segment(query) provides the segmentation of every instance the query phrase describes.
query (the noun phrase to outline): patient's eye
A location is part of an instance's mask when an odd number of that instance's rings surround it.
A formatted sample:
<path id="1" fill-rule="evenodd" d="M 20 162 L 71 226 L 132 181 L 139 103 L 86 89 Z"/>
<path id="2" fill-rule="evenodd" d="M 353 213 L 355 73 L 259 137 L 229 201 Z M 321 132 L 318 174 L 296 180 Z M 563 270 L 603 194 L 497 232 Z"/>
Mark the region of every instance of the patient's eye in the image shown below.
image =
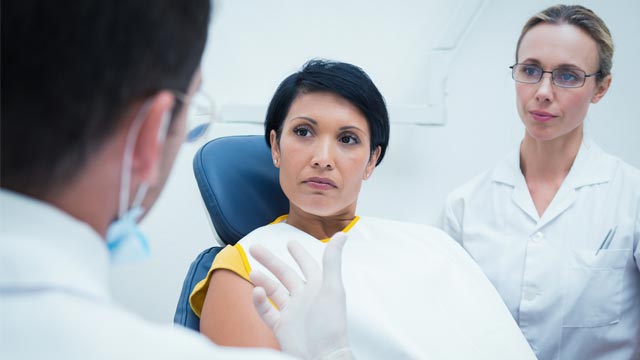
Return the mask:
<path id="1" fill-rule="evenodd" d="M 346 144 L 356 144 L 360 143 L 360 141 L 358 137 L 352 134 L 344 134 L 346 135 L 341 135 L 339 139 L 340 142 Z"/>
<path id="2" fill-rule="evenodd" d="M 293 131 L 297 136 L 306 137 L 311 136 L 311 130 L 304 126 L 298 126 L 293 129 Z"/>

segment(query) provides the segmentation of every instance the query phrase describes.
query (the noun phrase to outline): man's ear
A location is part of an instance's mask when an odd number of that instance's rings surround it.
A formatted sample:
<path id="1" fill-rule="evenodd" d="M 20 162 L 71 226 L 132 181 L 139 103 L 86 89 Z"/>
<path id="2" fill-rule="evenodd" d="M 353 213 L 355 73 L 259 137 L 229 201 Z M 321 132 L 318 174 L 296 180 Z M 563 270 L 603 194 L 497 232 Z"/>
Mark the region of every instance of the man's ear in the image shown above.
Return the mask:
<path id="1" fill-rule="evenodd" d="M 142 108 L 137 116 L 144 116 L 139 130 L 137 136 L 132 157 L 132 178 L 140 182 L 144 181 L 150 184 L 154 184 L 158 178 L 163 146 L 171 115 L 174 103 L 174 97 L 169 91 L 162 91 L 147 100 L 147 109 Z"/>

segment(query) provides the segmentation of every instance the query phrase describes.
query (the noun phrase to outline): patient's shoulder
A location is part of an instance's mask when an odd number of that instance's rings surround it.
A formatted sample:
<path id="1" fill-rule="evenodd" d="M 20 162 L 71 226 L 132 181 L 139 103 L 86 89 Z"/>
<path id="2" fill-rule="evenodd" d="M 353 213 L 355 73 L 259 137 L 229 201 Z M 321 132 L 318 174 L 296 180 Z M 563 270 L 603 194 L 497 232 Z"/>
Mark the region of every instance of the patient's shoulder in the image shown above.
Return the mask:
<path id="1" fill-rule="evenodd" d="M 257 228 L 238 241 L 239 244 L 246 249 L 253 244 L 258 242 L 262 244 L 275 245 L 282 242 L 283 243 L 295 239 L 296 234 L 295 227 L 292 231 L 292 227 L 283 222 L 271 223 Z"/>

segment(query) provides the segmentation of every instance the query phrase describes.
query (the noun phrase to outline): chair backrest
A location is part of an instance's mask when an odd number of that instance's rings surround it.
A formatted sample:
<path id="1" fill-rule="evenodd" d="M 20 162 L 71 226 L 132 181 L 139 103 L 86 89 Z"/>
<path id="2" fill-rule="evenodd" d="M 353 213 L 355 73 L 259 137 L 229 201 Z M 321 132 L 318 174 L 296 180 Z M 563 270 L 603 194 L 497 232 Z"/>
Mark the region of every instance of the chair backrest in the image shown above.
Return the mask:
<path id="1" fill-rule="evenodd" d="M 185 278 L 174 316 L 174 323 L 199 332 L 200 318 L 192 311 L 189 300 L 190 295 L 197 283 L 206 276 L 215 257 L 223 247 L 216 246 L 207 249 L 199 254 L 195 260 L 191 264 Z"/>
<path id="2" fill-rule="evenodd" d="M 272 221 L 277 217 L 288 212 L 289 203 L 280 187 L 278 169 L 273 166 L 270 150 L 262 136 L 234 136 L 219 138 L 207 143 L 196 153 L 193 164 L 196 180 L 209 215 L 217 234 L 225 244 L 234 244 L 251 231 Z"/>
<path id="3" fill-rule="evenodd" d="M 195 155 L 193 164 L 196 180 L 214 229 L 223 243 L 233 245 L 252 230 L 269 223 L 279 216 L 288 212 L 289 203 L 279 184 L 279 171 L 273 165 L 270 152 L 262 136 L 234 136 L 219 138 L 206 143 Z M 173 322 L 199 332 L 199 318 L 192 310 L 189 303 L 189 297 L 196 284 L 206 276 L 215 257 L 222 247 L 215 246 L 200 253 L 191 265 L 185 278 Z"/>

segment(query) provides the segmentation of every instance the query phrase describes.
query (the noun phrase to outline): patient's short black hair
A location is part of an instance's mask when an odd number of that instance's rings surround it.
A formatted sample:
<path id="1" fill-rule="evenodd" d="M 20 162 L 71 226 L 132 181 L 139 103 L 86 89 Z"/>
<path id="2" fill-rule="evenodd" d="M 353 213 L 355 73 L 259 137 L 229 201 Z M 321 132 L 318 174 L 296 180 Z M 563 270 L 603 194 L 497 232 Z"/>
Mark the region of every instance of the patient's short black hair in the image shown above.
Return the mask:
<path id="1" fill-rule="evenodd" d="M 382 161 L 388 145 L 390 129 L 388 112 L 383 97 L 369 76 L 360 68 L 351 64 L 335 61 L 314 59 L 304 64 L 301 70 L 285 78 L 277 89 L 270 103 L 265 120 L 265 135 L 266 143 L 270 146 L 270 131 L 275 129 L 279 141 L 284 121 L 291 105 L 297 96 L 302 93 L 329 92 L 344 98 L 361 111 L 368 123 L 371 135 L 371 153 L 380 145 L 381 152 L 376 164 L 377 165 Z"/>
<path id="2" fill-rule="evenodd" d="M 34 196 L 41 196 L 71 181 L 120 124 L 124 114 L 132 104 L 165 89 L 185 92 L 200 62 L 207 37 L 210 8 L 209 0 L 67 0 L 63 1 L 18 0 L 2 2 L 1 40 L 2 48 L 0 186 Z"/>

